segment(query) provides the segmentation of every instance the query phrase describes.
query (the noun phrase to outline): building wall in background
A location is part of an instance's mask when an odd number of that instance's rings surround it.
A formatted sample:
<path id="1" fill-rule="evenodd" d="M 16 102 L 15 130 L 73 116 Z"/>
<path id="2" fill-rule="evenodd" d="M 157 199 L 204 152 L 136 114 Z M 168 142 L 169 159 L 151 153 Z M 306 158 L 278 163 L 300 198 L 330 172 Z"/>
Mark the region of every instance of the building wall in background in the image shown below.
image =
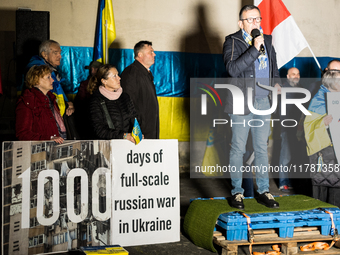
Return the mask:
<path id="1" fill-rule="evenodd" d="M 170 52 L 205 53 L 221 54 L 225 36 L 238 30 L 237 22 L 239 9 L 245 4 L 252 4 L 252 0 L 175 0 L 171 1 L 163 0 L 113 0 L 113 6 L 115 18 L 117 38 L 110 48 L 121 49 L 132 49 L 135 43 L 142 39 L 152 41 L 155 51 Z M 60 0 L 56 1 L 46 0 L 1 0 L 0 5 L 0 62 L 4 91 L 12 95 L 11 104 L 15 106 L 16 91 L 14 47 L 15 39 L 15 12 L 19 7 L 28 8 L 34 11 L 50 11 L 50 38 L 59 42 L 62 46 L 81 47 L 93 47 L 97 14 L 98 0 Z M 338 12 L 340 5 L 340 1 L 336 0 L 321 1 L 317 0 L 283 0 L 317 57 L 340 57 L 340 49 L 338 45 L 340 38 L 340 16 Z M 180 152 L 182 160 L 181 165 L 188 160 L 188 143 L 180 143 Z M 11 121 L 14 115 L 14 107 L 8 110 L 7 104 L 3 104 L 1 117 L 8 115 Z M 309 49 L 305 49 L 297 56 L 302 57 L 312 57 Z"/>
<path id="2" fill-rule="evenodd" d="M 187 0 L 183 1 L 177 0 L 170 1 L 164 0 L 113 0 L 117 38 L 110 48 L 123 49 L 132 49 L 135 43 L 142 39 L 152 41 L 156 51 L 166 51 L 220 54 L 225 36 L 238 30 L 237 22 L 239 11 L 242 5 L 254 2 L 250 0 Z M 57 40 L 62 46 L 78 46 L 93 47 L 97 14 L 98 0 L 61 0 L 57 1 L 35 0 L 1 0 L 0 5 L 0 63 L 3 81 L 11 86 L 15 83 L 15 61 L 14 57 L 15 29 L 15 11 L 19 8 L 26 8 L 36 11 L 50 11 L 50 31 L 51 39 Z M 337 47 L 340 40 L 340 16 L 338 12 L 340 5 L 340 1 L 336 0 L 321 1 L 317 0 L 282 0 L 293 16 L 317 57 L 340 57 L 340 47 Z M 297 56 L 302 57 L 312 57 L 310 51 L 306 48 Z"/>
<path id="3" fill-rule="evenodd" d="M 142 39 L 147 39 L 153 42 L 155 50 L 162 51 L 174 51 L 204 53 L 220 53 L 225 36 L 237 30 L 238 12 L 243 4 L 253 2 L 238 0 L 187 0 L 183 1 L 177 0 L 170 1 L 164 0 L 113 0 L 113 5 L 116 23 L 117 39 L 111 47 L 116 48 L 132 48 L 136 42 Z M 57 1 L 35 0 L 2 0 L 0 4 L 0 31 L 15 31 L 15 10 L 19 7 L 29 8 L 38 11 L 51 11 L 51 38 L 56 40 L 65 46 L 80 46 L 93 47 L 98 0 L 63 0 Z M 340 48 L 336 46 L 340 38 L 339 30 L 340 26 L 338 11 L 340 6 L 340 1 L 336 0 L 321 1 L 317 0 L 282 0 L 291 13 L 308 41 L 316 56 L 329 56 L 340 57 Z M 311 56 L 308 50 L 304 50 L 299 56 Z"/>

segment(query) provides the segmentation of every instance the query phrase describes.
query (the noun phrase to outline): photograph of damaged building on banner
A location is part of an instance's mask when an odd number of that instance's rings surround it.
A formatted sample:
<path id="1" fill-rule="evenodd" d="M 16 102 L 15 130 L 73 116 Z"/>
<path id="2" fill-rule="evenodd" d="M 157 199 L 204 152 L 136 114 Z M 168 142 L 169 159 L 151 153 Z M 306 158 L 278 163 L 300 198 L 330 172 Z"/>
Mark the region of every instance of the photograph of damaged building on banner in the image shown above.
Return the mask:
<path id="1" fill-rule="evenodd" d="M 106 177 L 100 170 L 106 169 L 107 173 L 111 173 L 110 154 L 110 141 L 68 141 L 59 145 L 53 142 L 28 141 L 26 142 L 3 142 L 3 205 L 2 254 L 6 255 L 47 253 L 51 252 L 72 250 L 84 246 L 97 246 L 109 244 L 110 236 L 110 223 L 111 211 L 106 209 Z M 96 180 L 96 184 L 92 184 L 92 179 Z M 83 199 L 88 199 L 86 204 Z"/>

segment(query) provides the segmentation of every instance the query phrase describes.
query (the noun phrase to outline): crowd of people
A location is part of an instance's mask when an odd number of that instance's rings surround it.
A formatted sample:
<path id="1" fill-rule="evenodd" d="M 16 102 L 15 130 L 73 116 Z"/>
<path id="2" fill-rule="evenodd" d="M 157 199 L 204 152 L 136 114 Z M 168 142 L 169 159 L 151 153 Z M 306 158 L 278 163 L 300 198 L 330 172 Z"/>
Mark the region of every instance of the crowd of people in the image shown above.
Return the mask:
<path id="1" fill-rule="evenodd" d="M 61 86 L 62 78 L 59 74 L 57 68 L 60 64 L 61 54 L 60 45 L 55 41 L 49 40 L 42 43 L 39 49 L 39 56 L 33 56 L 27 67 L 25 78 L 26 87 L 18 101 L 16 111 L 16 135 L 19 140 L 51 140 L 61 144 L 66 139 L 126 139 L 134 143 L 135 141 L 131 134 L 135 118 L 139 123 L 145 139 L 159 139 L 159 109 L 153 76 L 149 69 L 155 63 L 155 53 L 150 41 L 139 41 L 134 48 L 135 61 L 119 75 L 115 66 L 94 61 L 87 67 L 89 74 L 87 80 L 81 83 L 74 104 L 68 100 Z M 223 58 L 228 77 L 237 78 L 233 79 L 234 85 L 241 89 L 246 97 L 244 101 L 248 102 L 247 88 L 252 88 L 254 92 L 251 99 L 256 110 L 267 110 L 271 108 L 270 91 L 259 84 L 275 88 L 280 93 L 283 87 L 299 87 L 300 75 L 298 68 L 294 67 L 288 70 L 286 82 L 282 83 L 280 78 L 276 60 L 276 55 L 271 36 L 263 34 L 261 26 L 261 12 L 255 5 L 246 5 L 240 10 L 238 23 L 240 30 L 225 37 L 223 48 Z M 327 114 L 325 93 L 340 92 L 340 61 L 334 60 L 329 63 L 323 75 L 322 82 L 311 84 L 309 88 L 312 98 L 308 109 L 312 114 L 302 119 L 304 121 L 305 145 L 296 147 L 298 128 L 281 128 L 281 144 L 279 165 L 284 166 L 294 163 L 300 150 L 306 150 L 311 163 L 315 164 L 321 160 L 325 164 L 337 164 L 328 127 L 333 120 L 332 116 Z M 251 139 L 254 156 L 254 164 L 261 171 L 256 171 L 257 201 L 270 208 L 279 208 L 279 204 L 269 190 L 269 176 L 262 166 L 268 166 L 268 139 L 270 132 L 270 115 L 254 114 L 245 103 L 245 114 L 241 115 L 233 113 L 233 96 L 230 91 L 227 95 L 225 111 L 233 123 L 242 123 L 251 120 L 261 121 L 262 125 L 246 126 L 233 125 L 232 129 L 231 146 L 229 158 L 229 164 L 236 167 L 237 171 L 230 173 L 232 188 L 230 205 L 239 209 L 244 209 L 243 199 L 245 190 L 242 186 L 243 178 L 241 168 L 246 150 L 247 140 Z M 327 175 L 320 172 L 312 175 L 313 197 L 340 206 L 340 179 L 337 173 Z M 286 172 L 280 172 L 279 189 L 285 193 L 293 188 L 289 177 Z M 301 112 L 292 105 L 288 105 L 285 117 L 301 122 Z M 254 30 L 258 30 L 259 36 L 255 36 Z"/>
<path id="2" fill-rule="evenodd" d="M 39 49 L 39 56 L 33 56 L 27 66 L 27 72 L 25 76 L 25 87 L 16 107 L 16 135 L 19 140 L 52 140 L 62 144 L 65 139 L 126 139 L 134 143 L 135 141 L 131 134 L 136 118 L 143 133 L 143 138 L 152 139 L 159 139 L 159 113 L 156 92 L 150 67 L 154 64 L 155 54 L 150 41 L 140 41 L 134 46 L 135 61 L 123 71 L 121 79 L 116 68 L 112 65 L 93 61 L 84 68 L 89 69 L 89 78 L 81 83 L 73 104 L 66 96 L 61 85 L 62 79 L 59 74 L 57 68 L 60 64 L 61 54 L 60 44 L 55 41 L 49 40 L 42 43 Z"/>

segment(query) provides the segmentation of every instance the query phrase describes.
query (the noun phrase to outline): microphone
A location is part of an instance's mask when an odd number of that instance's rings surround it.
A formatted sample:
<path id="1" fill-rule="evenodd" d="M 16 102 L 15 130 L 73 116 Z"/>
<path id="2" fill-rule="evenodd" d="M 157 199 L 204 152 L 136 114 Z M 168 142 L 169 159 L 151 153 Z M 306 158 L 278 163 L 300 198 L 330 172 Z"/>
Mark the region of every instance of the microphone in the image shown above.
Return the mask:
<path id="1" fill-rule="evenodd" d="M 256 37 L 261 36 L 261 34 L 259 30 L 260 29 L 255 29 L 257 28 L 253 29 L 251 32 L 251 36 L 253 37 L 253 41 Z M 261 44 L 260 48 L 260 52 L 263 54 L 265 54 L 265 49 L 263 44 Z M 254 46 L 254 43 L 253 44 Z"/>

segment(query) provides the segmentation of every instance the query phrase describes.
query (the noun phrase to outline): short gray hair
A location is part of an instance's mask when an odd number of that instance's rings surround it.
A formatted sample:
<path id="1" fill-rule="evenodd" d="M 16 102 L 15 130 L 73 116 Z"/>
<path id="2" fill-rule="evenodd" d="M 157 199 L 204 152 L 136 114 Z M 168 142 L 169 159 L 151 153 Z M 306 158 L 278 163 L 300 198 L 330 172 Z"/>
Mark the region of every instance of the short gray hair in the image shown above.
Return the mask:
<path id="1" fill-rule="evenodd" d="M 334 90 L 337 90 L 337 86 L 339 86 L 340 84 L 340 70 L 327 70 L 324 74 L 322 79 L 322 83 L 326 88 Z"/>
<path id="2" fill-rule="evenodd" d="M 53 44 L 55 44 L 59 46 L 60 48 L 60 44 L 57 42 L 53 40 L 47 40 L 43 42 L 42 42 L 39 47 L 39 54 L 42 58 L 42 52 L 46 52 L 48 54 L 50 50 L 50 46 Z"/>

